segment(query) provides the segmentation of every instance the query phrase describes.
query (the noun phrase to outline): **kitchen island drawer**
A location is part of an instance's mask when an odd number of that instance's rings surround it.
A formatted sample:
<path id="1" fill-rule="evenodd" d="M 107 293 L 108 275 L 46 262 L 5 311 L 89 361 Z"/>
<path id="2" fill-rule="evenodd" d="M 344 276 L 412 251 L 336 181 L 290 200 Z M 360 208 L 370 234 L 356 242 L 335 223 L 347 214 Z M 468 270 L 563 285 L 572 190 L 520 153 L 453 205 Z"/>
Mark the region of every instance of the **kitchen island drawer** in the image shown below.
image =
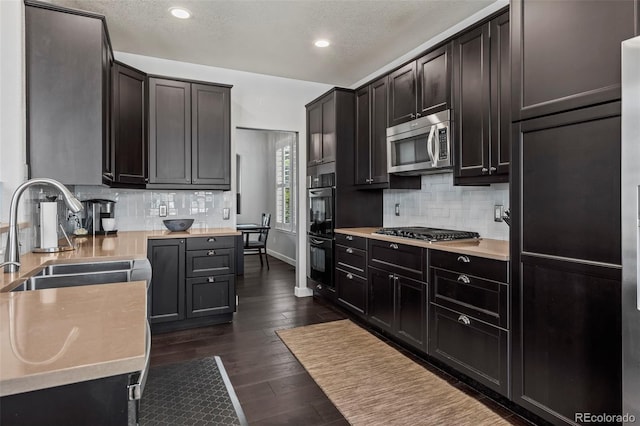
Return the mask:
<path id="1" fill-rule="evenodd" d="M 367 239 L 362 237 L 338 233 L 336 233 L 335 238 L 336 244 L 350 247 L 355 248 L 362 250 L 367 250 Z"/>
<path id="2" fill-rule="evenodd" d="M 423 248 L 381 240 L 368 239 L 368 266 L 372 266 L 382 270 L 396 273 L 403 276 L 421 281 L 423 280 Z"/>
<path id="3" fill-rule="evenodd" d="M 222 248 L 230 248 L 235 246 L 235 236 L 211 236 L 209 237 L 194 237 L 186 238 L 186 250 L 202 250 Z"/>
<path id="4" fill-rule="evenodd" d="M 347 271 L 340 269 L 335 270 L 337 300 L 338 304 L 360 315 L 365 315 L 367 311 L 366 307 L 367 299 L 367 279 Z"/>
<path id="5" fill-rule="evenodd" d="M 509 368 L 509 332 L 497 327 L 489 325 L 460 313 L 431 303 L 430 308 L 430 323 L 429 354 L 448 365 L 499 393 L 509 398 L 508 374 Z"/>
<path id="6" fill-rule="evenodd" d="M 430 249 L 430 266 L 433 267 L 445 269 L 459 273 L 467 274 L 488 279 L 508 283 L 508 272 L 509 262 L 449 252 L 434 249 Z"/>
<path id="7" fill-rule="evenodd" d="M 213 315 L 231 313 L 235 311 L 236 298 L 235 297 L 235 275 L 222 275 L 220 276 L 215 276 L 187 279 L 186 284 L 187 298 L 186 296 L 187 306 L 186 314 L 187 318 L 194 318 Z"/>
<path id="8" fill-rule="evenodd" d="M 186 276 L 190 278 L 195 277 L 210 276 L 232 274 L 235 272 L 235 248 L 220 248 L 222 249 L 199 250 L 186 251 Z"/>
<path id="9" fill-rule="evenodd" d="M 432 302 L 474 317 L 491 324 L 508 329 L 508 303 L 509 287 L 505 284 L 479 278 L 469 275 L 456 273 L 431 267 L 431 274 L 430 281 L 432 285 L 431 298 Z"/>
<path id="10" fill-rule="evenodd" d="M 336 259 L 336 267 L 349 271 L 366 278 L 366 251 L 340 245 L 336 245 L 335 255 Z"/>

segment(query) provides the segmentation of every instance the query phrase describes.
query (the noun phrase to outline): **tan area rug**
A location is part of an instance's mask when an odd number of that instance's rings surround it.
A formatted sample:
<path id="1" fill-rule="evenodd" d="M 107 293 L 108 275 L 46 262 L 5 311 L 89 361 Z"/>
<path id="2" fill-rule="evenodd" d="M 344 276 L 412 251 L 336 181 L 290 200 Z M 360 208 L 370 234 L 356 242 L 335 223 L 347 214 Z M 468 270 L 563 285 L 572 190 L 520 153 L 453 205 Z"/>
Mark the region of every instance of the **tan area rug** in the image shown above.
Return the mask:
<path id="1" fill-rule="evenodd" d="M 343 320 L 278 331 L 280 337 L 347 420 L 354 426 L 394 425 L 510 425 L 507 421 L 476 400 L 425 369 L 360 327 L 348 320 Z"/>

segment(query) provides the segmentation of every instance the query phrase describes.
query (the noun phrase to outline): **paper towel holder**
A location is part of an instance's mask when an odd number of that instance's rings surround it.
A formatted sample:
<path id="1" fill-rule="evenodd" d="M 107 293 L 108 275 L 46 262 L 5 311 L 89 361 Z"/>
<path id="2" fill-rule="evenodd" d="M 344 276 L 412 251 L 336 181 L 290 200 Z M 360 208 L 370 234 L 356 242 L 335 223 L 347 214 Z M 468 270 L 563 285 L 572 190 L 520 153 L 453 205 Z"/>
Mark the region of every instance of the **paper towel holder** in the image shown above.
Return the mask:
<path id="1" fill-rule="evenodd" d="M 34 248 L 32 251 L 35 253 L 55 253 L 59 252 L 72 251 L 76 249 L 76 246 L 72 243 L 62 225 L 59 223 L 59 227 L 63 234 L 67 242 L 68 246 L 63 246 L 44 248 Z"/>

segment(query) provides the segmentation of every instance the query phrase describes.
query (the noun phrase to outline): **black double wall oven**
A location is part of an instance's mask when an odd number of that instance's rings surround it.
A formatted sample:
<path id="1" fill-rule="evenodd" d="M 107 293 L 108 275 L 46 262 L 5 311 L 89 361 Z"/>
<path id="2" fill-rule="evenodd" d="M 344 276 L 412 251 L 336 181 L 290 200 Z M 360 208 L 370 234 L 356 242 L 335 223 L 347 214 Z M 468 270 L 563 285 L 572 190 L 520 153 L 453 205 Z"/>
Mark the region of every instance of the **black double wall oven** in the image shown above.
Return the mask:
<path id="1" fill-rule="evenodd" d="M 335 291 L 333 275 L 334 243 L 335 189 L 335 173 L 325 173 L 309 176 L 307 181 L 309 213 L 308 228 L 308 264 L 307 268 L 308 286 L 313 289 L 315 293 L 331 296 Z"/>

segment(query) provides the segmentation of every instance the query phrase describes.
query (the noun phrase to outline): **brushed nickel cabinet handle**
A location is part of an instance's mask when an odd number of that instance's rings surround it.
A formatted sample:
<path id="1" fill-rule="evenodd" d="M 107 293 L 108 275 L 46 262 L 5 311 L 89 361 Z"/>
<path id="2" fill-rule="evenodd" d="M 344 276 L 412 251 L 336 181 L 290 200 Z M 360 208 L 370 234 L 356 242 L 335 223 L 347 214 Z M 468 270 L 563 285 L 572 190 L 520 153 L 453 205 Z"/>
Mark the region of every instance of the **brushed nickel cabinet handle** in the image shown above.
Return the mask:
<path id="1" fill-rule="evenodd" d="M 483 167 L 481 170 L 482 175 L 483 174 L 486 174 L 489 170 L 487 168 Z"/>
<path id="2" fill-rule="evenodd" d="M 215 242 L 216 240 L 215 238 L 211 237 L 207 239 L 207 242 Z"/>
<path id="3" fill-rule="evenodd" d="M 492 168 L 491 166 L 489 170 L 490 172 L 490 173 L 498 171 L 497 170 L 497 168 L 492 166 Z"/>
<path id="4" fill-rule="evenodd" d="M 351 248 L 347 248 L 346 251 L 346 253 L 352 254 L 353 253 L 353 249 Z"/>
<path id="5" fill-rule="evenodd" d="M 347 235 L 346 238 L 346 240 L 351 241 L 353 240 L 353 236 L 349 235 Z"/>
<path id="6" fill-rule="evenodd" d="M 460 315 L 458 319 L 458 323 L 459 322 L 467 326 L 469 326 L 471 323 L 470 319 L 465 315 Z"/>
<path id="7" fill-rule="evenodd" d="M 471 283 L 469 277 L 463 274 L 459 276 L 458 275 L 457 281 L 460 282 L 467 284 Z"/>
<path id="8" fill-rule="evenodd" d="M 394 249 L 398 249 L 398 245 L 394 243 L 391 243 L 390 246 L 390 248 Z"/>
<path id="9" fill-rule="evenodd" d="M 353 279 L 353 275 L 351 273 L 347 273 L 346 276 L 346 278 L 351 279 L 349 280 Z"/>
<path id="10" fill-rule="evenodd" d="M 458 256 L 457 261 L 463 263 L 470 263 L 470 260 L 468 256 L 460 255 L 462 256 Z"/>
<path id="11" fill-rule="evenodd" d="M 211 250 L 207 252 L 207 256 L 212 256 L 216 254 L 215 251 L 216 250 Z"/>
<path id="12" fill-rule="evenodd" d="M 209 277 L 208 276 L 207 281 L 210 283 L 214 283 L 215 281 L 215 277 L 211 277 L 213 276 Z"/>

